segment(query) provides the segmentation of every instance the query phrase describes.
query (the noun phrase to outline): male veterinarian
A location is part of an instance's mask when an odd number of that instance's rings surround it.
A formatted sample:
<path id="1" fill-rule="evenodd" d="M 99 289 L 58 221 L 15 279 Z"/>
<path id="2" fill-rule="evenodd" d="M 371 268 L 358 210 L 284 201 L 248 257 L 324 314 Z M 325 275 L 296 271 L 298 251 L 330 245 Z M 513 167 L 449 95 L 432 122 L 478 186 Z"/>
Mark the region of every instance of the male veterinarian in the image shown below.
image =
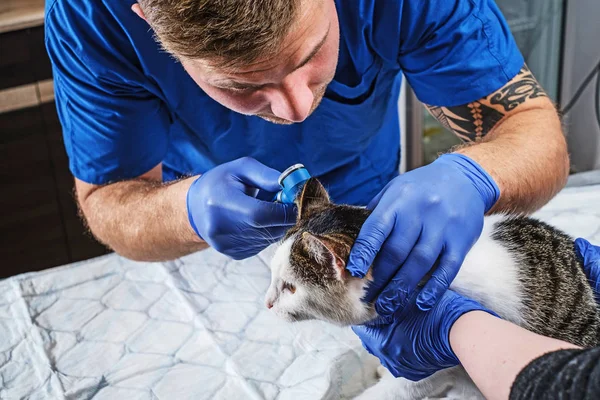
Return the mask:
<path id="1" fill-rule="evenodd" d="M 54 68 L 56 100 L 81 210 L 95 236 L 123 256 L 141 260 L 172 259 L 208 246 L 237 259 L 253 256 L 282 235 L 295 219 L 293 206 L 271 202 L 280 170 L 300 162 L 329 189 L 333 201 L 367 205 L 373 210 L 354 247 L 346 268 L 355 276 L 362 276 L 374 260 L 375 282 L 369 296 L 377 299 L 378 313 L 391 315 L 439 258 L 435 272 L 415 301 L 422 310 L 430 309 L 454 279 L 464 257 L 481 232 L 484 214 L 492 210 L 533 211 L 548 201 L 564 185 L 568 172 L 568 155 L 559 119 L 552 103 L 527 68 L 504 19 L 493 0 L 138 0 L 47 0 L 46 43 Z M 400 148 L 397 103 L 402 73 L 433 115 L 466 142 L 464 146 L 424 167 L 398 176 Z"/>

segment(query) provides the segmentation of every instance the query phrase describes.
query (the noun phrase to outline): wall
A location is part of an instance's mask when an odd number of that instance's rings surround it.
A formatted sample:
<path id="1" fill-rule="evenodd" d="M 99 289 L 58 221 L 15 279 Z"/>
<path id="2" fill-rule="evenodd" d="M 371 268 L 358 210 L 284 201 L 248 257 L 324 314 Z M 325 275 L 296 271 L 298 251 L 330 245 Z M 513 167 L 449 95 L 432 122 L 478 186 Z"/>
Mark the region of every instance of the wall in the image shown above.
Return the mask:
<path id="1" fill-rule="evenodd" d="M 565 38 L 563 60 L 563 78 L 561 96 L 561 101 L 564 106 L 574 95 L 578 88 L 589 73 L 600 60 L 600 0 L 570 0 L 567 5 Z M 596 76 L 584 92 L 574 108 L 564 118 L 573 169 L 578 172 L 594 169 L 600 169 L 600 128 L 596 119 L 594 97 L 600 95 L 596 89 Z"/>

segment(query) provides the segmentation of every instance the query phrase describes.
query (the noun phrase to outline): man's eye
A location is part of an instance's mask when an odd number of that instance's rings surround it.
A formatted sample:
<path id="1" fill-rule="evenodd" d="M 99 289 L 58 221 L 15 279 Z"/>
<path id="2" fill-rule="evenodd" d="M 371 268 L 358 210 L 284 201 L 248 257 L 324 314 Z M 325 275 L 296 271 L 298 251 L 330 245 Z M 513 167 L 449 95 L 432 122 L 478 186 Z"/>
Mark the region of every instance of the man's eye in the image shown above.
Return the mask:
<path id="1" fill-rule="evenodd" d="M 293 284 L 286 282 L 284 282 L 283 285 L 283 290 L 289 290 L 290 292 L 290 293 L 294 294 L 296 290 L 296 288 Z"/>
<path id="2" fill-rule="evenodd" d="M 237 93 L 241 93 L 250 92 L 250 91 L 255 90 L 255 88 L 249 87 L 230 87 L 226 89 L 226 90 Z"/>

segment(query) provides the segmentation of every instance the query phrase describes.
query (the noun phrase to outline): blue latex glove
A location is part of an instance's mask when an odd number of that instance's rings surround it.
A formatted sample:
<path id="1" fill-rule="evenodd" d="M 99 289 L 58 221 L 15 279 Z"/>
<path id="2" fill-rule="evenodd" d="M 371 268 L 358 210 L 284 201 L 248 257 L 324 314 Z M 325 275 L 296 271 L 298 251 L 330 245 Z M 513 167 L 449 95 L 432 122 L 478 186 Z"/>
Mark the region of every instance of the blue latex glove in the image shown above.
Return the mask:
<path id="1" fill-rule="evenodd" d="M 430 309 L 448 288 L 458 272 L 466 255 L 481 233 L 484 215 L 495 203 L 499 197 L 499 188 L 490 176 L 475 162 L 462 154 L 444 154 L 431 164 L 406 173 L 392 180 L 367 206 L 374 211 L 365 222 L 351 251 L 347 268 L 353 276 L 363 277 L 373 262 L 373 282 L 369 289 L 365 301 L 370 302 L 377 298 L 375 306 L 379 316 L 388 317 L 397 310 L 439 258 L 439 265 L 417 298 L 417 305 L 423 310 Z"/>
<path id="2" fill-rule="evenodd" d="M 218 251 L 235 259 L 243 259 L 257 254 L 269 245 L 282 237 L 287 229 L 295 223 L 295 206 L 256 199 L 259 189 L 274 193 L 280 189 L 278 182 L 279 172 L 266 166 L 251 158 L 242 158 L 219 166 L 199 177 L 190 187 L 187 194 L 188 217 L 191 225 L 200 238 Z"/>
<path id="3" fill-rule="evenodd" d="M 575 240 L 575 247 L 580 256 L 583 261 L 583 268 L 586 275 L 591 286 L 594 290 L 596 302 L 600 305 L 600 247 L 593 245 L 583 238 L 579 238 Z"/>
<path id="4" fill-rule="evenodd" d="M 396 377 L 402 377 L 415 381 L 426 378 L 440 370 L 458 365 L 459 361 L 452 349 L 449 342 L 450 329 L 460 316 L 470 311 L 479 310 L 495 315 L 475 301 L 466 298 L 448 289 L 430 311 L 422 311 L 412 301 L 408 301 L 406 306 L 394 316 L 391 324 L 387 324 L 378 319 L 375 323 L 352 327 L 353 331 L 358 335 L 367 351 L 378 358 L 382 364 Z"/>

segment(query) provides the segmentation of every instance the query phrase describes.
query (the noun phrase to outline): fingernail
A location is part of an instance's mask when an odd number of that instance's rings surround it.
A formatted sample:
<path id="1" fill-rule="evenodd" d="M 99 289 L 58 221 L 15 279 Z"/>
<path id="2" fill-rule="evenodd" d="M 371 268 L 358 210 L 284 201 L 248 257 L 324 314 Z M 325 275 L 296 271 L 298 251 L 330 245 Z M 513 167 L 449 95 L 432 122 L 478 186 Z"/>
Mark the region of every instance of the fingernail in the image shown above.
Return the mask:
<path id="1" fill-rule="evenodd" d="M 360 278 L 364 278 L 365 274 L 360 269 L 353 265 L 351 267 L 350 265 L 346 267 L 346 269 L 353 277 Z"/>
<path id="2" fill-rule="evenodd" d="M 349 270 L 350 274 L 354 277 L 357 278 L 361 278 L 361 279 L 365 277 L 365 275 L 362 271 L 354 270 Z"/>
<path id="3" fill-rule="evenodd" d="M 432 296 L 428 293 L 421 295 L 417 300 L 417 307 L 422 311 L 429 311 L 433 306 L 434 300 L 433 302 Z"/>
<path id="4" fill-rule="evenodd" d="M 392 316 L 396 310 L 394 307 L 389 305 L 390 304 L 385 304 L 383 305 L 379 303 L 375 303 L 375 310 L 377 314 L 380 318 L 385 324 L 390 324 L 392 321 Z"/>

